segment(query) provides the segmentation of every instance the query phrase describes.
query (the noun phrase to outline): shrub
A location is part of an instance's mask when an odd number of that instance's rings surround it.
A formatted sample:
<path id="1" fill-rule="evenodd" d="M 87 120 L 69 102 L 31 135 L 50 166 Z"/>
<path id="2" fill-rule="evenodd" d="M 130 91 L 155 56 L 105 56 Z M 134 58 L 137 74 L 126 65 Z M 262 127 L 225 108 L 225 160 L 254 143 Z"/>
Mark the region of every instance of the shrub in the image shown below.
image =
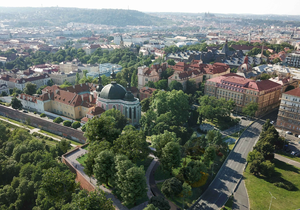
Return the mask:
<path id="1" fill-rule="evenodd" d="M 53 120 L 54 123 L 58 123 L 58 124 L 64 121 L 63 120 L 61 117 L 58 117 Z"/>
<path id="2" fill-rule="evenodd" d="M 71 127 L 75 129 L 79 128 L 81 125 L 81 123 L 77 121 L 76 121 L 72 123 Z"/>
<path id="3" fill-rule="evenodd" d="M 45 113 L 41 113 L 43 114 L 40 114 L 40 117 L 46 117 Z"/>
<path id="4" fill-rule="evenodd" d="M 37 114 L 36 110 L 35 112 L 34 110 L 34 114 Z"/>
<path id="5" fill-rule="evenodd" d="M 72 125 L 72 122 L 68 120 L 67 120 L 63 122 L 63 125 L 69 127 Z"/>
<path id="6" fill-rule="evenodd" d="M 218 152 L 218 154 L 216 154 L 220 157 L 224 156 L 223 155 L 223 153 L 222 152 Z"/>
<path id="7" fill-rule="evenodd" d="M 295 187 L 292 183 L 284 182 L 278 182 L 274 183 L 275 186 L 285 189 L 289 191 L 293 191 L 295 188 Z"/>
<path id="8" fill-rule="evenodd" d="M 86 124 L 84 124 L 81 128 L 81 129 L 84 133 L 86 130 Z"/>

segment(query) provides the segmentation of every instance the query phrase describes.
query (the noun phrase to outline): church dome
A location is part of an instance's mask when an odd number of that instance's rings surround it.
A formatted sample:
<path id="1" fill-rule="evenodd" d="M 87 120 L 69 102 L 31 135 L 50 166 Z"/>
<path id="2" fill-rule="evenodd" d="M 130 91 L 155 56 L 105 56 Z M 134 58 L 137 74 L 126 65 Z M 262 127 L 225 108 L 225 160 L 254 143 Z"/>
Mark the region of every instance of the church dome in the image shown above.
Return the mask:
<path id="1" fill-rule="evenodd" d="M 135 99 L 133 94 L 131 92 L 127 92 L 125 95 L 124 100 L 127 101 L 134 101 L 137 99 Z"/>
<path id="2" fill-rule="evenodd" d="M 126 90 L 122 85 L 115 83 L 117 82 L 112 82 L 112 83 L 105 86 L 104 87 L 101 91 L 100 94 L 100 98 L 107 99 L 111 99 L 116 100 L 120 99 L 123 100 L 127 91 Z"/>

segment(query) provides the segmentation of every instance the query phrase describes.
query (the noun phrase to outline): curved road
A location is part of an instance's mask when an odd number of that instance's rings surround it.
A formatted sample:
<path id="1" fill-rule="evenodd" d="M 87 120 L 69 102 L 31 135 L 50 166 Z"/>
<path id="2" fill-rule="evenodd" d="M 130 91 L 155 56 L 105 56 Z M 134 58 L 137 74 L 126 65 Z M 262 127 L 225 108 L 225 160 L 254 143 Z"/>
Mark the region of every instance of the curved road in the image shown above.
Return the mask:
<path id="1" fill-rule="evenodd" d="M 260 134 L 262 129 L 262 125 L 264 124 L 264 120 L 259 119 L 249 126 L 244 132 L 236 144 L 233 150 L 232 150 L 213 181 L 208 188 L 197 201 L 190 209 L 192 210 L 205 209 L 220 209 L 227 201 L 229 197 L 234 191 L 236 189 L 237 185 L 242 177 L 246 164 L 246 159 L 248 154 L 256 143 Z"/>

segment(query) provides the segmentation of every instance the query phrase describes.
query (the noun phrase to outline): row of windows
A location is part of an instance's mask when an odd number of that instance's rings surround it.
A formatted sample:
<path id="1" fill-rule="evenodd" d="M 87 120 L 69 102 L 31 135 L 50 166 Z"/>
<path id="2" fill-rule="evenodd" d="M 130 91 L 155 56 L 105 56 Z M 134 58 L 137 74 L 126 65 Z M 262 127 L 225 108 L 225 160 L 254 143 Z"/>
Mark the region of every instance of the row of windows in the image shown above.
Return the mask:
<path id="1" fill-rule="evenodd" d="M 64 114 L 65 115 L 72 116 L 73 118 L 73 114 L 67 113 L 65 110 L 64 113 L 62 111 L 54 109 L 54 113 L 55 112 L 59 114 Z M 81 112 L 80 111 L 80 113 L 81 113 Z"/>

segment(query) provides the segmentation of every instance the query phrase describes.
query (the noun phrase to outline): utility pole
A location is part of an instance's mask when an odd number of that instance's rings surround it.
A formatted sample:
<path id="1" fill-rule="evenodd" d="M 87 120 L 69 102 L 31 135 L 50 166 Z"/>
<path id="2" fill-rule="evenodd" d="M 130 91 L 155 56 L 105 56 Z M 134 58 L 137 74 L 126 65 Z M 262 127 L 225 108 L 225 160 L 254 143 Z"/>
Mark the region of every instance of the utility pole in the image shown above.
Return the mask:
<path id="1" fill-rule="evenodd" d="M 271 194 L 271 199 L 270 203 L 269 210 L 271 209 L 272 200 L 273 198 L 276 199 L 271 193 L 269 190 L 270 196 Z"/>

